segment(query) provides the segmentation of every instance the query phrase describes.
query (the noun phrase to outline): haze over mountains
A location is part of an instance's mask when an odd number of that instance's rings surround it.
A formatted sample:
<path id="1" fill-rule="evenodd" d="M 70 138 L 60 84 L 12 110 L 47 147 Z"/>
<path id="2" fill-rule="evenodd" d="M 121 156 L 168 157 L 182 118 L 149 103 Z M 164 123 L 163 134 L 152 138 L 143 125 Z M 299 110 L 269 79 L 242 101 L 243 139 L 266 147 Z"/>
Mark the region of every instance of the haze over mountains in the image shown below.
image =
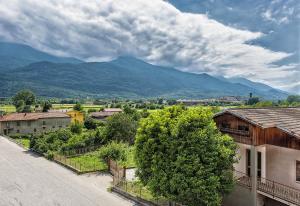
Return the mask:
<path id="1" fill-rule="evenodd" d="M 62 98 L 73 97 L 81 97 L 110 98 L 114 97 L 135 98 L 149 98 L 156 97 L 179 98 L 206 98 L 224 96 L 247 96 L 250 92 L 265 99 L 282 99 L 287 97 L 288 93 L 272 88 L 267 85 L 250 81 L 243 78 L 235 78 L 227 79 L 223 77 L 214 77 L 204 73 L 200 74 L 187 73 L 171 68 L 153 65 L 132 57 L 122 56 L 115 60 L 107 62 L 86 62 L 73 58 L 67 58 L 57 57 L 37 50 L 25 45 L 6 43 L 0 43 L 0 90 L 1 96 L 10 96 L 19 90 L 24 88 L 31 89 L 39 95 L 47 97 L 58 97 Z"/>

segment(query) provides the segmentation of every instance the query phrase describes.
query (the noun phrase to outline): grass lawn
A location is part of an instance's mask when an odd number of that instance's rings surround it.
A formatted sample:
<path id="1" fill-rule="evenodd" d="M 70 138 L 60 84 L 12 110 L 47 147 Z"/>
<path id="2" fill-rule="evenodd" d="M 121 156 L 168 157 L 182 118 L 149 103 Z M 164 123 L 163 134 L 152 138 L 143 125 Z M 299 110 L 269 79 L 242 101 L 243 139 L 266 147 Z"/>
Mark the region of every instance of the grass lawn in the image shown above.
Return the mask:
<path id="1" fill-rule="evenodd" d="M 30 144 L 30 140 L 26 138 L 18 138 L 16 139 L 15 140 L 15 141 L 23 145 L 24 148 L 29 149 Z"/>
<path id="2" fill-rule="evenodd" d="M 3 111 L 7 113 L 11 113 L 16 112 L 16 110 L 15 106 L 11 105 L 0 105 L 0 111 Z"/>
<path id="3" fill-rule="evenodd" d="M 82 155 L 68 158 L 68 161 L 70 161 L 70 165 L 77 165 L 76 168 L 83 172 L 94 171 L 98 171 L 107 170 L 107 164 L 99 159 L 99 157 L 97 154 L 97 152 L 93 152 Z"/>
<path id="4" fill-rule="evenodd" d="M 72 166 L 83 172 L 94 171 L 98 171 L 107 170 L 107 163 L 100 159 L 99 156 L 99 151 L 101 148 L 99 150 L 74 157 L 71 157 L 67 158 L 68 163 Z M 136 167 L 135 166 L 134 155 L 134 151 L 132 146 L 128 151 L 127 154 L 127 161 L 122 165 L 128 168 Z"/>

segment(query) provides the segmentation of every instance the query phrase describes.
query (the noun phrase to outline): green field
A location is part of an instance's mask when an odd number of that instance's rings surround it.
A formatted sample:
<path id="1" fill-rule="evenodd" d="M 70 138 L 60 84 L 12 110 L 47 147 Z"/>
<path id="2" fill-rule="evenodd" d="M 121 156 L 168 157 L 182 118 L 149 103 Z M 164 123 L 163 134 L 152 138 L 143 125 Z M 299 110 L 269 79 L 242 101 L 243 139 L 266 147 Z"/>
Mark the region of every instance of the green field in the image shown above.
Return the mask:
<path id="1" fill-rule="evenodd" d="M 11 113 L 16 112 L 16 110 L 15 106 L 11 105 L 0 105 L 0 111 L 3 111 L 7 113 Z M 52 107 L 52 109 L 72 109 L 74 105 L 75 104 L 53 104 Z M 90 109 L 96 109 L 97 111 L 101 108 L 103 107 L 99 105 L 94 105 L 84 104 L 82 105 L 85 112 L 86 110 L 86 112 Z"/>
<path id="2" fill-rule="evenodd" d="M 9 113 L 16 112 L 16 110 L 15 106 L 11 105 L 0 105 L 0 111 L 5 111 L 3 112 Z"/>
<path id="3" fill-rule="evenodd" d="M 52 109 L 71 109 L 73 108 L 75 104 L 53 104 L 52 107 Z M 99 105 L 83 104 L 82 106 L 84 110 L 84 111 L 88 111 L 90 109 L 96 109 L 98 111 L 99 109 L 103 107 L 104 106 Z"/>

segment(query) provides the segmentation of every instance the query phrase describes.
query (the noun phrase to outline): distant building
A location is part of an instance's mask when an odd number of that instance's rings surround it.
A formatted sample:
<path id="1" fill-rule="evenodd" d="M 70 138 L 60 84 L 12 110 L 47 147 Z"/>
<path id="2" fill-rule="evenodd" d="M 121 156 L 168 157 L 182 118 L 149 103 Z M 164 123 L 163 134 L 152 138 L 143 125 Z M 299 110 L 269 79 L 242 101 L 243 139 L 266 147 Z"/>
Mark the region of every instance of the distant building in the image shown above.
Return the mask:
<path id="1" fill-rule="evenodd" d="M 300 108 L 257 108 L 249 109 L 229 109 L 215 115 L 214 119 L 220 131 L 231 136 L 238 145 L 238 154 L 239 160 L 234 166 L 237 185 L 233 193 L 224 199 L 224 206 L 229 206 L 233 205 L 238 206 L 269 206 L 300 205 Z"/>
<path id="2" fill-rule="evenodd" d="M 120 108 L 106 108 L 102 111 L 106 112 L 119 113 L 124 111 Z"/>
<path id="3" fill-rule="evenodd" d="M 0 117 L 0 134 L 8 135 L 25 134 L 43 133 L 52 130 L 59 130 L 57 129 L 68 127 L 71 121 L 70 116 L 64 113 L 51 113 L 14 113 L 3 116 Z"/>
<path id="4" fill-rule="evenodd" d="M 232 96 L 225 96 L 223 97 L 215 98 L 205 99 L 193 100 L 187 99 L 183 99 L 177 100 L 177 103 L 183 104 L 187 106 L 200 105 L 208 105 L 214 103 L 234 104 L 242 104 L 244 102 L 243 99 L 244 98 Z"/>
<path id="5" fill-rule="evenodd" d="M 90 117 L 97 120 L 105 120 L 106 118 L 111 116 L 115 114 L 123 112 L 123 110 L 119 108 L 107 108 L 102 111 L 98 112 L 94 112 L 90 114 Z"/>
<path id="6" fill-rule="evenodd" d="M 76 123 L 74 122 L 83 123 L 84 121 L 84 115 L 83 113 L 79 111 L 73 110 L 74 111 L 69 111 L 65 113 L 71 117 L 71 123 Z"/>

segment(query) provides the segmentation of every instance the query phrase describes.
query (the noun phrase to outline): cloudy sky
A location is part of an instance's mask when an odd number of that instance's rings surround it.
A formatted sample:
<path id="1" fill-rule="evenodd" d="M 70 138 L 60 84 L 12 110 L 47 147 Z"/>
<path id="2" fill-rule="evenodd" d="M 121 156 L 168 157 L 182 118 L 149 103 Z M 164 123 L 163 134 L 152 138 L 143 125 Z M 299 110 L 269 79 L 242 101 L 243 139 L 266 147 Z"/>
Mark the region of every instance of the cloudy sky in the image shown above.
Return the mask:
<path id="1" fill-rule="evenodd" d="M 300 40 L 300 6 L 298 0 L 205 0 L 102 0 L 8 0 L 0 0 L 0 40 L 27 44 L 33 47 L 56 55 L 76 57 L 88 61 L 101 61 L 115 58 L 121 55 L 133 56 L 155 64 L 171 66 L 181 70 L 197 73 L 205 72 L 214 75 L 222 75 L 227 77 L 238 76 L 245 77 L 255 81 L 266 83 L 277 88 L 300 93 L 300 54 L 299 50 Z"/>

